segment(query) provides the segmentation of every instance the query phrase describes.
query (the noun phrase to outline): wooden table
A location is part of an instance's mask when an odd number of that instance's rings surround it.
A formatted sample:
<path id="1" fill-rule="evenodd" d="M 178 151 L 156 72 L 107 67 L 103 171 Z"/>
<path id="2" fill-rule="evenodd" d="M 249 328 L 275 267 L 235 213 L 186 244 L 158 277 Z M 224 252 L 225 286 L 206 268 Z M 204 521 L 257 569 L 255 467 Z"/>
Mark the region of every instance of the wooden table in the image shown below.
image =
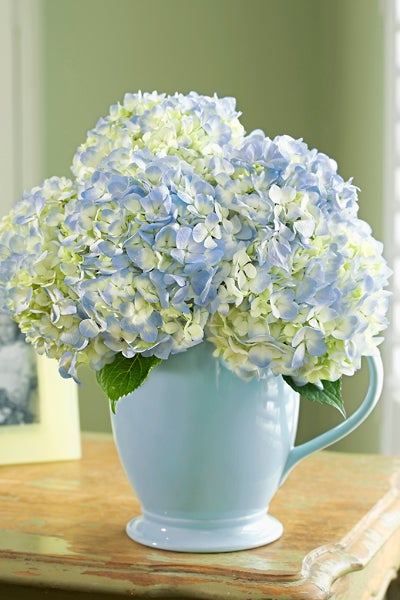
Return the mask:
<path id="1" fill-rule="evenodd" d="M 283 537 L 274 543 L 254 550 L 220 554 L 181 554 L 144 547 L 130 540 L 124 532 L 125 523 L 141 511 L 121 468 L 112 442 L 108 437 L 83 441 L 83 459 L 79 461 L 0 467 L 0 598 L 6 600 L 71 599 L 102 600 L 125 597 L 145 598 L 230 599 L 318 599 L 379 600 L 400 566 L 400 458 L 321 452 L 307 459 L 294 470 L 271 503 L 270 512 L 283 522 L 285 529 Z"/>

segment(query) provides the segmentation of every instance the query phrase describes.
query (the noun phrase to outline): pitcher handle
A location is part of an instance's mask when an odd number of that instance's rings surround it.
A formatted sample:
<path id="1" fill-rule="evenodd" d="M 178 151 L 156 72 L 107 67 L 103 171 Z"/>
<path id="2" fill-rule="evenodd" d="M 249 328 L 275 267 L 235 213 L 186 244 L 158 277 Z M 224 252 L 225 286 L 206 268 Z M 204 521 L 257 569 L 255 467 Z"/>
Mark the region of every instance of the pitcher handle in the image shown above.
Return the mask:
<path id="1" fill-rule="evenodd" d="M 343 422 L 335 426 L 329 430 L 306 442 L 292 448 L 289 454 L 281 477 L 280 484 L 281 485 L 295 465 L 309 455 L 328 446 L 344 437 L 354 430 L 365 420 L 375 407 L 379 399 L 383 385 L 383 368 L 381 358 L 379 352 L 375 355 L 366 357 L 369 369 L 370 378 L 368 391 L 363 401 L 356 411 L 348 418 Z"/>

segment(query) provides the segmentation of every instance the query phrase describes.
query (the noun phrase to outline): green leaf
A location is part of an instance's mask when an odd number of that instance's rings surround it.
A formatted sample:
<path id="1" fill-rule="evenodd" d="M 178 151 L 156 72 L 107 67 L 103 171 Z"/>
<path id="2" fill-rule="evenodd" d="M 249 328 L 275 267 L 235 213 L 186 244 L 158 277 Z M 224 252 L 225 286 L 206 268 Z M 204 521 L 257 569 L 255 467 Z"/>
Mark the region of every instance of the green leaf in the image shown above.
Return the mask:
<path id="1" fill-rule="evenodd" d="M 344 418 L 346 418 L 346 414 L 341 395 L 341 378 L 333 382 L 332 381 L 322 380 L 323 389 L 318 388 L 315 384 L 309 383 L 303 386 L 296 385 L 292 378 L 289 376 L 283 376 L 286 383 L 302 396 L 312 401 L 333 406 L 341 413 Z"/>
<path id="2" fill-rule="evenodd" d="M 118 353 L 112 363 L 104 366 L 101 370 L 96 373 L 97 381 L 110 400 L 112 410 L 115 414 L 115 409 L 117 401 L 122 397 L 132 392 L 140 386 L 147 378 L 151 370 L 162 361 L 155 356 L 145 357 L 137 353 L 133 358 L 129 359 Z"/>

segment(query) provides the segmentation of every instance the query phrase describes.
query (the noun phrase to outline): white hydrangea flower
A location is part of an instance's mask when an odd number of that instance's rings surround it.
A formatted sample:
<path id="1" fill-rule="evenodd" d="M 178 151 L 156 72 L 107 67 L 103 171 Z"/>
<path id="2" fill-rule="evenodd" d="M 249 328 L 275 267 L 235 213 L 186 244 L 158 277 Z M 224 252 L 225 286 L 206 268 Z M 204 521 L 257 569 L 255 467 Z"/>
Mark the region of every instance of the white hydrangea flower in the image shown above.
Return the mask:
<path id="1" fill-rule="evenodd" d="M 87 140 L 78 149 L 73 160 L 73 172 L 77 180 L 81 182 L 90 177 L 97 170 L 102 170 L 104 163 L 114 165 L 119 173 L 135 175 L 135 155 L 141 150 L 146 150 L 157 156 L 174 155 L 191 164 L 196 173 L 207 176 L 210 171 L 223 172 L 231 166 L 222 164 L 227 147 L 235 147 L 243 141 L 245 131 L 239 120 L 240 113 L 236 112 L 236 102 L 234 98 L 223 98 L 203 96 L 193 91 L 186 95 L 177 93 L 171 96 L 164 94 L 140 92 L 136 94 L 126 94 L 122 103 L 112 106 L 108 116 L 99 120 L 95 128 L 88 133 Z"/>
<path id="2" fill-rule="evenodd" d="M 345 183 L 336 172 L 336 163 L 324 155 L 308 149 L 304 143 L 284 136 L 271 141 L 259 131 L 247 137 L 242 147 L 233 152 L 236 170 L 217 192 L 217 200 L 241 218 L 252 232 L 248 234 L 248 246 L 233 258 L 232 264 L 244 264 L 248 274 L 237 268 L 230 272 L 231 278 L 219 287 L 220 307 L 207 323 L 207 337 L 216 347 L 215 354 L 223 359 L 226 365 L 238 374 L 262 376 L 268 369 L 277 374 L 290 375 L 299 385 L 309 382 L 319 385 L 322 379 L 334 381 L 344 374 L 352 375 L 360 366 L 361 356 L 372 354 L 382 339 L 377 335 L 385 328 L 388 294 L 384 289 L 390 272 L 382 256 L 382 245 L 373 239 L 369 226 L 358 218 L 356 189 L 351 183 Z M 240 186 L 236 183 L 240 175 Z"/>
<path id="3" fill-rule="evenodd" d="M 182 352 L 207 339 L 228 368 L 245 379 L 270 373 L 288 375 L 299 384 L 338 379 L 342 374 L 352 374 L 360 367 L 361 356 L 373 354 L 386 325 L 388 269 L 382 255 L 382 245 L 373 238 L 370 227 L 358 218 L 357 189 L 338 175 L 335 161 L 307 147 L 304 142 L 284 135 L 271 140 L 258 130 L 246 137 L 232 98 L 203 97 L 195 93 L 170 95 L 156 94 L 126 94 L 123 103 L 111 107 L 109 115 L 99 121 L 73 159 L 73 180 L 53 177 L 27 193 L 0 225 L 0 293 L 3 309 L 13 316 L 37 351 L 58 359 L 62 376 L 77 378 L 77 368 L 84 363 L 99 371 L 119 354 L 129 359 L 139 355 L 167 360 L 170 354 Z"/>

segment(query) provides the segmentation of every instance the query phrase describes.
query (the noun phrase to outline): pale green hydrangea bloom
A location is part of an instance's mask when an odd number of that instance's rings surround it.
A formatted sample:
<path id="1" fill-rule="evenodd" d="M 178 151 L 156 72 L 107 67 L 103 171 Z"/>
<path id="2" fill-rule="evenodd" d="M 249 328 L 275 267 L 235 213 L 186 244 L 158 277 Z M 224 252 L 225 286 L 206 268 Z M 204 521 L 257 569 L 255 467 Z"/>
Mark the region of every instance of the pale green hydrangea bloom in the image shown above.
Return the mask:
<path id="1" fill-rule="evenodd" d="M 165 94 L 139 92 L 135 94 L 126 94 L 123 101 L 111 107 L 109 115 L 100 119 L 93 130 L 89 131 L 87 139 L 79 148 L 74 157 L 72 170 L 78 181 L 84 181 L 96 171 L 106 167 L 113 167 L 121 174 L 135 176 L 136 164 L 135 155 L 142 150 L 146 150 L 157 156 L 175 155 L 191 165 L 195 172 L 207 178 L 216 165 L 223 162 L 226 149 L 231 146 L 236 146 L 242 142 L 245 134 L 244 129 L 239 120 L 240 113 L 236 111 L 234 98 L 223 98 L 202 96 L 194 92 L 185 95 L 177 93 L 171 97 Z"/>

